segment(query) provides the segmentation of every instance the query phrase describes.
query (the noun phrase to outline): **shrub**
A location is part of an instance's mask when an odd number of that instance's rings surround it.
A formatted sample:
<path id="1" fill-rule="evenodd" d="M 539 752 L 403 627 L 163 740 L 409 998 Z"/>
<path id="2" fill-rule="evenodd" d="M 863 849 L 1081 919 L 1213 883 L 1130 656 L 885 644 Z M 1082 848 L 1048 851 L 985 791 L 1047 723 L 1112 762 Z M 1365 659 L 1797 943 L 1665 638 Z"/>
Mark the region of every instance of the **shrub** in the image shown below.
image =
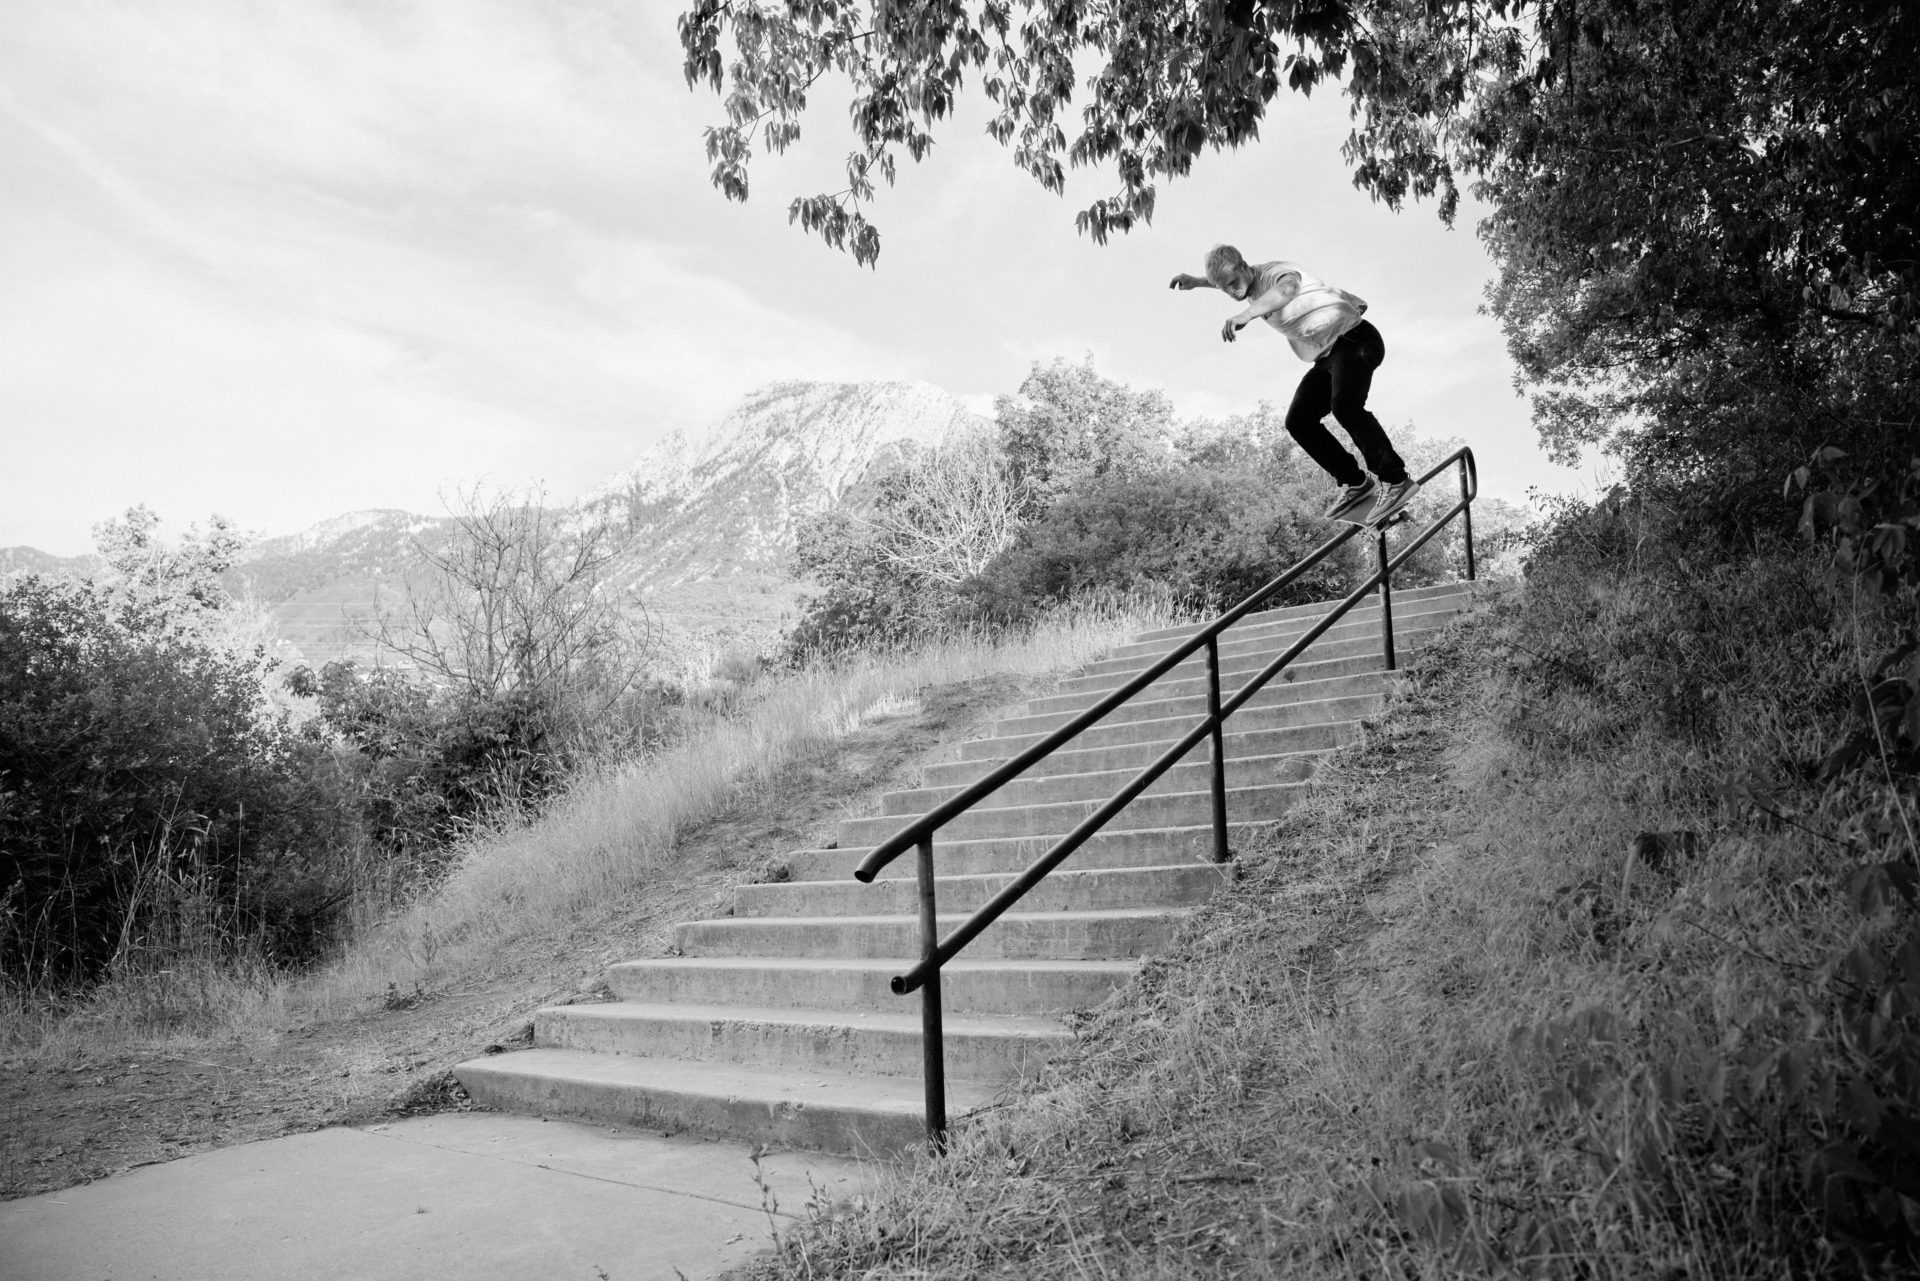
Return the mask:
<path id="1" fill-rule="evenodd" d="M 313 796 L 303 780 L 304 754 L 264 698 L 262 656 L 227 652 L 183 629 L 168 611 L 126 601 L 106 588 L 27 577 L 0 590 L 0 900 L 0 971 L 32 986 L 57 986 L 96 979 L 139 944 L 167 902 L 184 894 L 202 902 L 204 918 L 234 947 L 254 946 L 286 961 L 306 959 L 325 945 L 331 911 L 344 897 L 328 856 L 354 839 L 338 796 Z"/>
<path id="2" fill-rule="evenodd" d="M 400 884 L 413 886 L 436 879 L 447 856 L 448 843 L 498 808 L 537 808 L 558 789 L 575 761 L 537 690 L 519 688 L 490 696 L 467 689 L 442 687 L 392 668 L 363 669 L 349 659 L 329 663 L 317 675 L 302 667 L 287 678 L 292 693 L 317 700 L 318 714 L 303 730 L 315 747 L 334 742 L 352 751 L 352 763 L 346 767 L 360 796 L 361 817 L 371 838 L 399 860 L 395 874 Z"/>
<path id="3" fill-rule="evenodd" d="M 788 660 L 798 663 L 813 655 L 876 648 L 938 633 L 950 620 L 955 599 L 952 592 L 911 567 L 893 564 L 886 552 L 884 533 L 850 512 L 828 512 L 799 531 L 795 561 L 799 572 L 819 583 L 820 591 L 808 601 L 798 624 L 787 640 Z"/>
<path id="4" fill-rule="evenodd" d="M 1580 899 L 1573 945 L 1645 958 L 1647 987 L 1634 1003 L 1573 1011 L 1516 1033 L 1515 1063 L 1546 1092 L 1564 1146 L 1593 1155 L 1598 1217 L 1656 1217 L 1678 1232 L 1701 1226 L 1731 1259 L 1751 1250 L 1810 1274 L 1913 1265 L 1920 1252 L 1911 1152 L 1920 1127 L 1920 852 L 1913 833 L 1920 797 L 1908 727 L 1914 612 L 1899 560 L 1865 591 L 1848 574 L 1832 575 L 1828 553 L 1777 537 L 1715 542 L 1698 511 L 1635 501 L 1619 491 L 1589 510 L 1568 504 L 1540 532 L 1529 570 L 1528 609 L 1509 627 L 1510 667 L 1518 678 L 1509 731 L 1566 763 L 1631 761 L 1660 777 L 1663 798 L 1712 817 L 1682 840 L 1635 838 L 1662 879 L 1708 844 L 1730 870 L 1675 898 L 1675 910 L 1635 923 L 1624 886 Z M 1836 533 L 1849 569 L 1871 564 L 1868 532 Z"/>
<path id="5" fill-rule="evenodd" d="M 821 586 L 789 640 L 789 657 L 923 639 L 964 625 L 1004 626 L 1080 596 L 1153 599 L 1209 613 L 1231 607 L 1338 531 L 1320 516 L 1331 483 L 1286 435 L 1282 416 L 1266 403 L 1247 416 L 1175 424 L 1164 395 L 1137 391 L 1098 375 L 1090 364 L 1033 369 L 1017 396 L 997 399 L 998 438 L 966 437 L 933 451 L 909 452 L 898 464 L 870 479 L 842 508 L 824 514 L 801 530 L 796 565 Z M 1371 540 L 1359 536 L 1271 600 L 1273 606 L 1343 595 L 1374 566 Z M 1423 548 L 1396 576 L 1400 586 L 1419 586 L 1464 575 L 1463 529 L 1457 520 Z M 1522 517 L 1511 506 L 1483 501 L 1478 508 L 1481 549 L 1499 552 Z M 1436 517 L 1458 498 L 1450 474 L 1416 500 L 1413 529 Z M 1423 468 L 1457 447 L 1458 441 L 1420 441 L 1408 428 L 1399 442 L 1412 468 Z"/>
<path id="6" fill-rule="evenodd" d="M 1095 478 L 1126 476 L 1164 464 L 1175 429 L 1171 402 L 1160 391 L 1139 391 L 1097 374 L 1090 358 L 1075 366 L 1058 357 L 1047 367 L 1035 362 L 1015 396 L 996 396 L 995 411 L 1000 443 L 1014 476 L 1037 509 Z"/>
<path id="7" fill-rule="evenodd" d="M 1064 601 L 1084 593 L 1124 593 L 1158 588 L 1182 609 L 1214 613 L 1241 600 L 1327 537 L 1324 521 L 1306 519 L 1285 489 L 1277 489 L 1270 474 L 1228 471 L 1191 464 L 1148 473 L 1091 478 L 1057 499 L 972 589 L 976 600 L 994 618 L 1017 618 L 1046 603 Z M 1356 565 L 1352 552 L 1322 562 L 1270 602 L 1276 605 L 1337 595 Z"/>

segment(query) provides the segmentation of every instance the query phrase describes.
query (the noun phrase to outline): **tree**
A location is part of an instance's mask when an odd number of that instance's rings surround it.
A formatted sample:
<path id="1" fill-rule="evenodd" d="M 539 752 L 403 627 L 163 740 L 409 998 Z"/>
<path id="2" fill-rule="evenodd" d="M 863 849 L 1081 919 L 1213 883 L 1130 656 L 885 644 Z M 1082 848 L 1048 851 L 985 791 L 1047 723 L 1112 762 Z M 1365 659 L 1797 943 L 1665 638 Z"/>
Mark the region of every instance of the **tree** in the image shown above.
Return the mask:
<path id="1" fill-rule="evenodd" d="M 794 567 L 797 575 L 817 582 L 819 591 L 806 601 L 801 618 L 787 641 L 788 656 L 798 663 L 816 654 L 882 646 L 923 636 L 938 629 L 948 619 L 954 599 L 953 593 L 885 553 L 883 531 L 846 510 L 824 512 L 798 530 Z"/>
<path id="2" fill-rule="evenodd" d="M 989 132 L 1014 148 L 1015 163 L 1048 190 L 1063 189 L 1065 166 L 1114 162 L 1121 188 L 1078 214 L 1077 224 L 1098 239 L 1152 216 L 1156 179 L 1184 175 L 1203 148 L 1236 146 L 1255 137 L 1266 105 L 1284 84 L 1302 91 L 1343 70 L 1355 32 L 1355 6 L 1346 0 L 1203 0 L 1175 5 L 1117 0 L 1086 7 L 1050 5 L 1028 0 L 860 5 L 816 0 L 774 8 L 715 0 L 697 0 L 678 23 L 689 86 L 704 82 L 723 95 L 727 120 L 705 134 L 715 187 L 734 200 L 747 198 L 748 163 L 756 136 L 777 153 L 799 138 L 809 90 L 824 75 L 835 72 L 851 81 L 855 146 L 847 159 L 845 189 L 793 200 L 789 217 L 869 265 L 879 254 L 879 233 L 860 211 L 878 181 L 894 182 L 897 149 L 919 162 L 932 146 L 931 126 L 951 110 L 971 72 L 997 110 Z M 1074 98 L 1076 60 L 1103 63 L 1089 83 L 1081 130 L 1070 144 L 1058 120 Z"/>
<path id="3" fill-rule="evenodd" d="M 1026 490 L 993 434 L 966 433 L 930 451 L 909 447 L 898 461 L 868 482 L 843 507 L 823 513 L 799 529 L 795 570 L 820 586 L 787 644 L 796 659 L 818 652 L 888 644 L 925 635 L 955 621 L 961 590 L 1011 545 L 1027 512 Z"/>
<path id="4" fill-rule="evenodd" d="M 1915 428 L 1915 275 L 1920 243 L 1920 110 L 1910 85 L 1920 50 L 1920 18 L 1909 5 L 1874 3 L 1830 7 L 1755 3 L 1636 6 L 1593 0 L 1563 51 L 1558 78 L 1523 95 L 1517 84 L 1490 100 L 1482 116 L 1492 146 L 1481 190 L 1495 205 L 1483 231 L 1503 270 L 1490 298 L 1524 377 L 1539 386 L 1534 415 L 1544 441 L 1563 457 L 1595 444 L 1620 454 L 1635 487 L 1687 486 L 1712 499 L 1730 533 L 1792 516 L 1773 496 L 1785 472 L 1824 442 L 1880 455 L 1882 471 L 1898 471 Z"/>
<path id="5" fill-rule="evenodd" d="M 852 83 L 854 143 L 845 190 L 794 200 L 792 219 L 871 264 L 880 240 L 860 211 L 878 179 L 893 181 L 897 150 L 920 160 L 969 77 L 998 110 L 990 130 L 1044 187 L 1060 190 L 1066 165 L 1113 165 L 1120 189 L 1078 213 L 1079 227 L 1099 240 L 1152 215 L 1157 183 L 1187 173 L 1199 152 L 1249 140 L 1283 88 L 1303 91 L 1343 76 L 1355 119 L 1344 150 L 1357 186 L 1391 205 L 1432 195 L 1449 221 L 1466 180 L 1495 211 L 1482 229 L 1501 268 L 1490 302 L 1505 326 L 1548 444 L 1565 455 L 1596 443 L 1621 450 L 1637 483 L 1718 484 L 1751 500 L 1725 511 L 1732 527 L 1757 514 L 1752 496 L 1778 486 L 1783 461 L 1830 436 L 1893 455 L 1914 426 L 1912 369 L 1920 360 L 1920 99 L 1911 82 L 1920 58 L 1920 10 L 1903 0 L 1817 5 L 1766 0 L 1308 0 L 1099 0 L 1082 7 L 1022 0 L 858 5 L 801 0 L 780 10 L 701 0 L 680 21 L 687 77 L 723 93 L 728 119 L 707 134 L 715 184 L 744 200 L 753 139 L 779 151 L 798 137 L 810 85 L 831 71 Z M 1072 137 L 1061 123 L 1079 91 L 1083 102 Z"/>
<path id="6" fill-rule="evenodd" d="M 610 708 L 638 677 L 646 640 L 645 614 L 637 599 L 622 599 L 609 577 L 627 547 L 625 532 L 610 523 L 543 507 L 538 496 L 482 495 L 477 489 L 457 498 L 450 528 L 415 545 L 428 570 L 425 580 L 409 582 L 401 609 L 378 614 L 373 629 L 380 644 L 441 681 L 484 701 L 516 694 L 571 722 L 586 722 Z"/>
<path id="7" fill-rule="evenodd" d="M 1240 471 L 1171 463 L 1151 473 L 1091 477 L 1057 499 L 1022 535 L 1018 543 L 990 569 L 973 593 L 990 615 L 1015 620 L 1034 608 L 1091 593 L 1129 596 L 1146 592 L 1162 594 L 1183 608 L 1211 614 L 1238 602 L 1313 547 L 1326 534 L 1323 521 L 1302 519 L 1300 507 L 1288 505 L 1269 470 Z M 1271 604 L 1323 598 L 1333 593 L 1353 567 L 1348 555 L 1325 562 Z"/>
<path id="8" fill-rule="evenodd" d="M 705 136 L 715 185 L 730 198 L 746 199 L 753 140 L 777 153 L 799 138 L 810 87 L 831 71 L 851 82 L 854 141 L 844 190 L 794 200 L 791 218 L 871 263 L 879 235 L 859 212 L 878 179 L 893 182 L 898 148 L 918 162 L 932 146 L 931 127 L 951 110 L 971 72 L 997 112 L 989 130 L 1044 188 L 1061 190 L 1066 166 L 1113 163 L 1121 188 L 1077 214 L 1076 224 L 1099 240 L 1152 215 L 1157 181 L 1185 175 L 1200 152 L 1250 141 L 1281 88 L 1303 92 L 1344 75 L 1357 122 L 1344 150 L 1360 187 L 1395 206 L 1408 195 L 1440 197 L 1442 217 L 1452 218 L 1461 171 L 1480 176 L 1556 137 L 1539 106 L 1556 95 L 1609 82 L 1657 132 L 1657 144 L 1750 148 L 1770 170 L 1811 180 L 1801 206 L 1856 226 L 1848 251 L 1892 263 L 1901 256 L 1875 239 L 1910 242 L 1912 119 L 1913 14 L 1903 0 L 1819 6 L 1748 0 L 1710 6 L 1679 0 L 1327 0 L 1103 0 L 1081 7 L 1022 0 L 858 5 L 802 0 L 778 10 L 720 0 L 698 0 L 679 20 L 687 81 L 721 93 L 728 119 Z M 1690 134 L 1698 119 L 1664 110 L 1668 95 L 1717 84 L 1742 114 L 1738 129 Z M 1099 67 L 1087 80 L 1079 130 L 1070 141 L 1059 120 L 1075 101 L 1077 63 Z M 1642 33 L 1656 61 L 1646 66 L 1631 50 Z M 1862 208 L 1844 197 L 1863 189 L 1879 196 Z"/>
<path id="9" fill-rule="evenodd" d="M 102 583 L 123 611 L 152 619 L 176 630 L 201 631 L 214 616 L 229 609 L 234 602 L 221 578 L 232 566 L 246 541 L 223 516 L 213 515 L 204 534 L 191 525 L 177 543 L 169 545 L 158 534 L 161 518 L 144 505 L 135 505 L 121 517 L 94 526 L 95 545 L 111 571 Z"/>
<path id="10" fill-rule="evenodd" d="M 1174 430 L 1172 405 L 1163 393 L 1154 390 L 1138 391 L 1097 374 L 1090 358 L 1075 366 L 1058 357 L 1047 367 L 1035 362 L 1015 395 L 995 397 L 995 414 L 1002 445 L 1014 479 L 1035 511 L 1091 477 L 1132 474 L 1166 463 Z"/>
<path id="11" fill-rule="evenodd" d="M 1026 504 L 1025 485 L 1014 476 L 1009 460 L 990 433 L 965 433 L 933 450 L 911 454 L 880 480 L 878 498 L 870 514 L 857 518 L 871 530 L 878 561 L 950 589 L 975 578 L 1014 542 Z"/>
<path id="12" fill-rule="evenodd" d="M 705 133 L 713 184 L 730 199 L 745 200 L 754 141 L 777 153 L 799 138 L 809 89 L 830 72 L 851 83 L 853 135 L 843 190 L 793 199 L 789 218 L 870 265 L 878 257 L 879 233 L 861 211 L 879 181 L 894 182 L 899 149 L 917 163 L 932 148 L 932 126 L 952 109 L 971 73 L 996 112 L 988 131 L 1044 189 L 1062 191 L 1066 167 L 1112 164 L 1119 188 L 1076 214 L 1076 226 L 1099 241 L 1152 217 L 1159 181 L 1183 177 L 1204 150 L 1230 149 L 1252 140 L 1281 89 L 1304 92 L 1345 75 L 1358 120 L 1346 148 L 1359 185 L 1395 206 L 1407 195 L 1440 197 L 1442 215 L 1450 219 L 1458 196 L 1455 167 L 1463 113 L 1491 78 L 1551 73 L 1560 47 L 1576 29 L 1574 0 L 1234 0 L 1102 0 L 1084 7 L 1025 0 L 860 5 L 808 0 L 774 9 L 722 0 L 697 0 L 678 23 L 687 80 L 722 95 L 727 120 Z M 1099 67 L 1086 80 L 1078 130 L 1070 140 L 1061 120 L 1075 102 L 1076 64 Z"/>
<path id="13" fill-rule="evenodd" d="M 1084 592 L 1163 595 L 1190 609 L 1213 612 L 1236 603 L 1325 538 L 1329 530 L 1315 514 L 1323 501 L 1324 477 L 1286 434 L 1281 414 L 1265 403 L 1249 415 L 1174 424 L 1158 418 L 1165 399 L 1098 379 L 1106 391 L 1097 401 L 1153 405 L 1152 430 L 1132 437 L 1143 444 L 1124 467 L 1081 466 L 1066 473 L 1072 478 L 1030 516 L 1014 545 L 969 590 L 969 597 L 990 617 L 1007 619 Z M 1333 595 L 1360 568 L 1360 547 L 1355 543 L 1331 558 L 1272 603 L 1281 604 Z M 1078 386 L 1093 374 L 1057 363 L 1049 373 L 1073 372 Z"/>
<path id="14" fill-rule="evenodd" d="M 327 860 L 333 846 L 352 842 L 351 819 L 307 783 L 300 745 L 266 703 L 258 655 L 236 654 L 181 628 L 162 609 L 129 609 L 117 588 L 28 576 L 0 589 L 0 974 L 31 986 L 60 986 L 96 979 L 175 926 L 167 905 L 192 906 L 204 945 L 222 949 L 251 943 L 282 962 L 309 956 L 325 941 L 327 919 L 341 897 Z"/>

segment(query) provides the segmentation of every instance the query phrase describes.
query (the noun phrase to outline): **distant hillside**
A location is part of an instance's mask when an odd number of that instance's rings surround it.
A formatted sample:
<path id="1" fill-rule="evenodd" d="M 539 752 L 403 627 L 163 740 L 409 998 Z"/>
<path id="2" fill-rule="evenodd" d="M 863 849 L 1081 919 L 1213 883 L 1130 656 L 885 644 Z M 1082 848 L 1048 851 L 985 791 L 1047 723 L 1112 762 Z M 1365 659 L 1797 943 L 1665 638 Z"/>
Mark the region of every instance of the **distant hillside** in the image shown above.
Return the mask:
<path id="1" fill-rule="evenodd" d="M 688 662 L 733 646 L 763 649 L 795 618 L 805 589 L 787 576 L 798 528 L 805 519 L 849 499 L 862 481 L 906 444 L 934 445 L 956 431 L 986 424 L 947 393 L 923 382 L 840 383 L 782 382 L 754 391 L 713 427 L 699 433 L 674 433 L 582 499 L 573 510 L 621 523 L 635 534 L 630 553 L 614 567 L 614 584 L 639 589 L 669 652 Z M 372 650 L 353 620 L 369 616 L 380 597 L 397 602 L 405 576 L 419 564 L 416 546 L 444 534 L 450 518 L 386 509 L 346 513 L 296 534 L 265 539 L 246 548 L 227 577 L 230 589 L 269 608 L 285 640 L 314 666 L 344 656 L 368 656 Z M 0 550 L 0 573 L 86 574 L 102 568 L 98 556 L 60 558 L 26 546 Z"/>
<path id="2" fill-rule="evenodd" d="M 700 637 L 711 645 L 762 644 L 796 615 L 803 589 L 788 576 L 798 526 L 806 519 L 843 501 L 877 464 L 895 456 L 905 442 L 934 445 L 954 432 L 985 422 L 944 391 L 925 383 L 782 383 L 756 390 L 712 429 L 694 439 L 677 432 L 582 501 L 582 506 L 609 514 L 622 508 L 637 537 L 635 554 L 618 578 L 642 589 L 651 608 L 673 638 Z"/>
<path id="3" fill-rule="evenodd" d="M 19 574 L 63 575 L 82 576 L 98 572 L 105 564 L 98 555 L 89 554 L 73 557 L 59 557 L 28 546 L 16 546 L 9 548 L 0 548 L 0 579 Z"/>
<path id="4" fill-rule="evenodd" d="M 282 637 L 316 667 L 339 657 L 369 654 L 371 648 L 350 619 L 369 614 L 385 582 L 394 590 L 415 561 L 414 538 L 446 523 L 444 518 L 425 517 L 393 509 L 355 512 L 325 521 L 297 534 L 267 539 L 248 547 L 228 576 L 231 589 L 270 607 Z"/>
<path id="5" fill-rule="evenodd" d="M 926 384 L 889 382 L 839 384 L 783 382 L 753 392 L 711 429 L 697 434 L 675 433 L 581 500 L 577 507 L 593 515 L 621 520 L 636 534 L 630 555 L 615 569 L 615 583 L 639 588 L 670 649 L 685 660 L 734 645 L 762 648 L 796 615 L 803 589 L 788 578 L 788 565 L 801 521 L 844 500 L 877 464 L 895 455 L 904 442 L 934 444 L 956 430 L 985 424 L 946 392 Z M 294 535 L 265 540 L 249 548 L 231 574 L 232 586 L 270 607 L 284 636 L 314 665 L 370 649 L 349 619 L 369 612 L 381 591 L 397 596 L 402 578 L 416 562 L 415 540 L 435 538 L 448 519 L 376 509 L 343 515 Z"/>

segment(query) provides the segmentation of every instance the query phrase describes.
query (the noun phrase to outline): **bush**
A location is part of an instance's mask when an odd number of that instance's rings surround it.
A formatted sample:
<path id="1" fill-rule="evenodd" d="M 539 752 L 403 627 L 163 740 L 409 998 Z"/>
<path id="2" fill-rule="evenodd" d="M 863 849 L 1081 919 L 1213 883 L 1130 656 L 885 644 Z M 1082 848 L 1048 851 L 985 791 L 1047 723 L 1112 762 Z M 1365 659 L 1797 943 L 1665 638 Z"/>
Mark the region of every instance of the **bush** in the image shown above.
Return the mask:
<path id="1" fill-rule="evenodd" d="M 965 437 L 933 451 L 913 451 L 800 531 L 796 568 L 821 586 L 788 642 L 789 658 L 923 639 L 961 626 L 1004 626 L 1081 596 L 1153 599 L 1190 611 L 1216 612 L 1233 606 L 1339 530 L 1320 516 L 1332 484 L 1292 441 L 1272 405 L 1236 418 L 1175 423 L 1164 395 L 1137 391 L 1099 376 L 1090 364 L 1034 366 L 1018 396 L 997 399 L 997 437 Z M 1372 571 L 1375 556 L 1369 539 L 1357 537 L 1268 602 L 1276 606 L 1343 595 Z M 1456 520 L 1429 542 L 1396 576 L 1397 585 L 1415 587 L 1464 575 L 1463 527 Z M 1480 549 L 1498 554 L 1522 519 L 1519 511 L 1484 500 L 1478 506 Z M 1451 473 L 1417 498 L 1410 529 L 1422 527 L 1458 499 Z M 1423 469 L 1458 447 L 1456 441 L 1420 441 L 1408 428 L 1399 443 L 1412 468 Z"/>
<path id="2" fill-rule="evenodd" d="M 1091 478 L 1054 501 L 970 590 L 990 618 L 1023 618 L 1035 608 L 1088 593 L 1124 593 L 1157 588 L 1184 610 L 1213 613 L 1235 604 L 1320 543 L 1330 533 L 1322 520 L 1306 518 L 1285 489 L 1276 489 L 1271 474 L 1226 471 L 1190 464 L 1150 473 Z M 1339 594 L 1356 567 L 1356 556 L 1350 551 L 1328 558 L 1269 602 L 1275 606 Z"/>
<path id="3" fill-rule="evenodd" d="M 1833 574 L 1828 552 L 1775 537 L 1714 541 L 1715 515 L 1632 500 L 1619 491 L 1590 510 L 1568 504 L 1540 531 L 1528 575 L 1528 609 L 1511 624 L 1512 734 L 1565 763 L 1630 761 L 1659 779 L 1662 799 L 1710 817 L 1695 832 L 1641 835 L 1632 846 L 1656 880 L 1672 877 L 1707 849 L 1730 870 L 1675 897 L 1673 910 L 1634 922 L 1625 885 L 1568 887 L 1571 942 L 1645 966 L 1644 996 L 1627 1006 L 1594 1006 L 1520 1030 L 1513 1043 L 1516 1062 L 1543 1090 L 1565 1148 L 1591 1154 L 1597 1218 L 1664 1220 L 1674 1232 L 1704 1231 L 1729 1260 L 1751 1253 L 1807 1275 L 1910 1266 L 1920 1259 L 1920 1192 L 1909 1167 L 1920 1120 L 1920 855 L 1913 833 L 1920 793 L 1909 722 L 1915 613 L 1900 561 L 1872 584 Z M 1849 570 L 1876 564 L 1842 524 L 1835 534 Z"/>
<path id="4" fill-rule="evenodd" d="M 317 675 L 302 667 L 287 678 L 290 691 L 317 700 L 318 716 L 304 727 L 307 740 L 317 746 L 333 741 L 352 750 L 349 772 L 359 793 L 362 818 L 372 839 L 399 860 L 398 880 L 411 886 L 437 878 L 449 842 L 497 808 L 536 809 L 558 789 L 568 772 L 570 754 L 554 730 L 552 713 L 533 690 L 520 688 L 489 696 L 467 689 L 439 687 L 393 668 L 362 669 L 350 659 L 329 663 Z"/>
<path id="5" fill-rule="evenodd" d="M 938 633 L 952 623 L 956 598 L 952 590 L 908 566 L 898 565 L 888 553 L 885 533 L 847 511 L 826 512 L 798 532 L 796 570 L 819 584 L 820 591 L 807 602 L 800 620 L 786 642 L 788 660 L 798 664 L 813 655 L 877 648 Z"/>
<path id="6" fill-rule="evenodd" d="M 168 613 L 95 586 L 26 577 L 0 591 L 0 938 L 0 973 L 32 987 L 58 986 L 95 980 L 158 931 L 167 903 L 193 899 L 207 925 L 231 948 L 256 948 L 283 962 L 310 959 L 329 939 L 332 912 L 346 896 L 330 856 L 354 841 L 349 809 L 336 794 L 315 794 L 306 783 L 307 755 L 264 699 L 262 655 L 231 653 L 199 638 Z"/>

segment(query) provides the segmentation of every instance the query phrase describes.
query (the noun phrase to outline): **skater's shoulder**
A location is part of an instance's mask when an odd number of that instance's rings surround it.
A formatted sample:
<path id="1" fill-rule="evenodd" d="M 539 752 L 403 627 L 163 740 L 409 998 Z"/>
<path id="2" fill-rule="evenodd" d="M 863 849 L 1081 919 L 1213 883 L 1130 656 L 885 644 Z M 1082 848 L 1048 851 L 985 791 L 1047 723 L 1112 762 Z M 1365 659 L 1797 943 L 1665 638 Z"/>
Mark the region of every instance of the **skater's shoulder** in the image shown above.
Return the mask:
<path id="1" fill-rule="evenodd" d="M 1261 263 L 1251 266 L 1253 281 L 1249 296 L 1258 296 L 1278 290 L 1289 290 L 1297 287 L 1297 282 L 1304 278 L 1302 270 L 1297 264 L 1282 260 Z"/>

